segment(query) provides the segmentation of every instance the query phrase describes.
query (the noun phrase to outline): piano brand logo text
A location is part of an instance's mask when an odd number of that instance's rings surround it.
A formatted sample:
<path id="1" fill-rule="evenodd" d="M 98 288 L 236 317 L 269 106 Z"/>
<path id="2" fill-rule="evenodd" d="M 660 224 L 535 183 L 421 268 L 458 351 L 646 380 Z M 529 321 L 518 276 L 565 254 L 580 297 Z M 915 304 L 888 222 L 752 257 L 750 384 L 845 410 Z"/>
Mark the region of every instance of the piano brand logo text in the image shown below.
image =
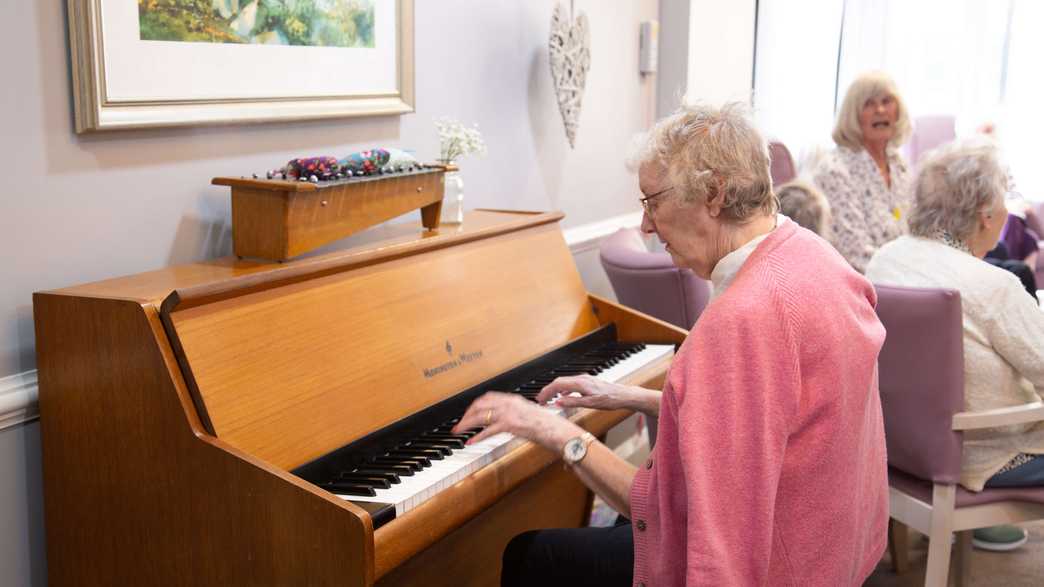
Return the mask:
<path id="1" fill-rule="evenodd" d="M 424 378 L 432 378 L 467 363 L 477 361 L 483 357 L 483 351 L 480 350 L 472 352 L 462 352 L 448 361 L 432 367 L 423 369 Z M 453 348 L 450 342 L 446 340 L 445 349 L 452 358 L 453 355 Z"/>

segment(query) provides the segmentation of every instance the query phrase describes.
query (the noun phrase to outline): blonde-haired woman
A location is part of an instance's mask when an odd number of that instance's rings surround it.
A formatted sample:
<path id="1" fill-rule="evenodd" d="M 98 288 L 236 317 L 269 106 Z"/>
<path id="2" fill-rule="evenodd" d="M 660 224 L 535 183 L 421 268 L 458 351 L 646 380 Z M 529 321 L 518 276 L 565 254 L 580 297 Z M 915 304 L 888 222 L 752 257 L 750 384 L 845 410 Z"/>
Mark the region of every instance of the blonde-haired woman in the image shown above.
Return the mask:
<path id="1" fill-rule="evenodd" d="M 905 233 L 905 217 L 908 207 L 908 168 L 897 148 L 909 138 L 911 127 L 908 112 L 892 79 L 882 72 L 870 72 L 860 76 L 849 86 L 832 134 L 837 147 L 818 164 L 813 176 L 814 183 L 823 191 L 831 205 L 833 244 L 858 271 L 864 272 L 869 259 L 879 247 Z"/>

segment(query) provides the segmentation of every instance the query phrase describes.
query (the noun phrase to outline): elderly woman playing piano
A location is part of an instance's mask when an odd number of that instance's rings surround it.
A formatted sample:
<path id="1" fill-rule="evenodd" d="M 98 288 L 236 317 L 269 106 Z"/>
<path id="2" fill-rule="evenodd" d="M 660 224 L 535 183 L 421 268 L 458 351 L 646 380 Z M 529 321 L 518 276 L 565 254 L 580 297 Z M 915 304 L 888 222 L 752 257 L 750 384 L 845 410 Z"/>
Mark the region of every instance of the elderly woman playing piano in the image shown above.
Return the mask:
<path id="1" fill-rule="evenodd" d="M 642 230 L 660 237 L 675 263 L 714 283 L 714 297 L 676 354 L 661 392 L 606 383 L 585 376 L 560 378 L 540 392 L 542 402 L 560 395 L 559 405 L 603 409 L 632 408 L 660 417 L 654 453 L 637 469 L 573 423 L 518 396 L 492 392 L 475 400 L 456 429 L 485 428 L 473 440 L 506 430 L 555 451 L 585 484 L 633 522 L 629 527 L 543 530 L 517 536 L 504 554 L 503 585 L 723 585 L 790 584 L 808 586 L 860 585 L 884 552 L 888 511 L 884 434 L 876 380 L 876 361 L 885 333 L 874 312 L 875 291 L 828 243 L 777 213 L 766 143 L 739 105 L 686 107 L 656 124 L 635 159 L 644 210 Z"/>

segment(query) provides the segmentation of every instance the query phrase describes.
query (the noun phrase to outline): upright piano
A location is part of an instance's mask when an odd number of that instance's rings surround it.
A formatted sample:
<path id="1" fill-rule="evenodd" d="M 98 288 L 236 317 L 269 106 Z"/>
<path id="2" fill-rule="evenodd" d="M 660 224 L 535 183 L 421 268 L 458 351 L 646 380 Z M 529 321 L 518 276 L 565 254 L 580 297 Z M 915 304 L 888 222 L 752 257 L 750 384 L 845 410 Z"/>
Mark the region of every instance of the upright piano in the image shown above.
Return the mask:
<path id="1" fill-rule="evenodd" d="M 49 582 L 54 585 L 497 585 L 503 548 L 512 536 L 530 528 L 582 526 L 590 510 L 591 494 L 542 447 L 504 435 L 467 447 L 448 430 L 473 397 L 491 388 L 530 396 L 554 376 L 585 372 L 624 383 L 658 387 L 684 331 L 586 292 L 558 224 L 561 214 L 483 210 L 470 213 L 462 225 L 430 231 L 411 225 L 392 226 L 383 240 L 283 264 L 265 264 L 231 257 L 34 294 L 37 341 Z M 629 414 L 579 409 L 564 415 L 599 437 Z"/>

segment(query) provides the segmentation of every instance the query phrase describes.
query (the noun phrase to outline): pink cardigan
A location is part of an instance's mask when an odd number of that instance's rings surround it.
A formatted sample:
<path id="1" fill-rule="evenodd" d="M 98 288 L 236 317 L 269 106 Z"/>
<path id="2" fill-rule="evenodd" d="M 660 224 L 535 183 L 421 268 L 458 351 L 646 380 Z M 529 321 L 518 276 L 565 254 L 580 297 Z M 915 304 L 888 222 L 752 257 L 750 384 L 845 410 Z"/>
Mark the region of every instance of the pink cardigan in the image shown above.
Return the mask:
<path id="1" fill-rule="evenodd" d="M 656 450 L 635 477 L 630 495 L 635 549 L 635 585 L 659 586 L 692 585 L 724 586 L 791 585 L 803 587 L 860 585 L 878 562 L 885 548 L 888 513 L 886 453 L 875 363 L 886 333 L 875 315 L 876 297 L 872 286 L 824 241 L 792 222 L 783 223 L 753 251 L 727 290 L 709 305 L 679 350 L 665 381 Z"/>

